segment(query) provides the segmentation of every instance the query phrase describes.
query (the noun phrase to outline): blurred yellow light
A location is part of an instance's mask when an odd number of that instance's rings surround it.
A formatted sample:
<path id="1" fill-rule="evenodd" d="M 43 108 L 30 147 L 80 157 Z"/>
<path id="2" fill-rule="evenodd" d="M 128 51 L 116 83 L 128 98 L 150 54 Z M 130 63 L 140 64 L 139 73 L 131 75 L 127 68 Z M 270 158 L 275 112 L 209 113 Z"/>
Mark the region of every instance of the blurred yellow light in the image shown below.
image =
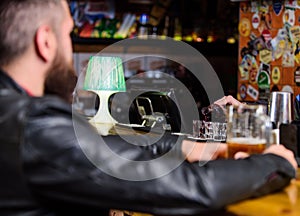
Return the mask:
<path id="1" fill-rule="evenodd" d="M 234 44 L 236 41 L 234 37 L 230 37 L 227 39 L 227 43 L 232 44 Z"/>
<path id="2" fill-rule="evenodd" d="M 215 41 L 215 40 L 214 36 L 208 36 L 207 38 L 207 42 L 210 43 Z"/>
<path id="3" fill-rule="evenodd" d="M 174 40 L 181 41 L 182 39 L 182 37 L 180 36 L 174 36 Z"/>
<path id="4" fill-rule="evenodd" d="M 190 42 L 193 40 L 192 36 L 185 36 L 184 39 L 185 41 Z"/>

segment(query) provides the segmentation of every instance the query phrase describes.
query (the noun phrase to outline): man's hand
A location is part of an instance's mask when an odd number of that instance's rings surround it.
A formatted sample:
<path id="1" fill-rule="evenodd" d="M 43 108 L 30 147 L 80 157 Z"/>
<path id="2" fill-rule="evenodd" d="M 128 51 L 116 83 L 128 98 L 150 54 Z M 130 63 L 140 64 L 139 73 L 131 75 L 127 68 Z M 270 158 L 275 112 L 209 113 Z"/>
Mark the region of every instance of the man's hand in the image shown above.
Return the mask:
<path id="1" fill-rule="evenodd" d="M 297 163 L 296 160 L 292 151 L 286 148 L 282 145 L 272 145 L 264 151 L 264 154 L 270 153 L 273 154 L 280 156 L 284 158 L 290 162 L 296 171 L 297 167 Z"/>
<path id="2" fill-rule="evenodd" d="M 269 153 L 277 155 L 282 157 L 289 161 L 296 171 L 297 167 L 297 163 L 296 160 L 292 151 L 286 148 L 282 145 L 276 145 L 274 144 L 267 148 L 263 153 L 263 154 L 267 154 Z M 234 155 L 234 159 L 242 159 L 250 156 L 248 155 L 250 154 L 243 152 L 238 152 Z"/>
<path id="3" fill-rule="evenodd" d="M 236 106 L 243 104 L 230 95 L 226 96 L 224 96 L 224 97 L 214 102 L 214 104 L 216 104 L 220 106 L 231 105 L 238 105 Z"/>

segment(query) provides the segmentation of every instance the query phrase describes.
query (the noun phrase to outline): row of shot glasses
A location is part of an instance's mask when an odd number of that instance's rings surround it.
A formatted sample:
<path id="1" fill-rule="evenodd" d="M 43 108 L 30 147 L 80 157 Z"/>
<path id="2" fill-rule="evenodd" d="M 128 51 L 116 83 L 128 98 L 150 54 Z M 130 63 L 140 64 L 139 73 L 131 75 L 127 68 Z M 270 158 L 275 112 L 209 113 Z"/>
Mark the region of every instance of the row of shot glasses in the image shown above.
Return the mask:
<path id="1" fill-rule="evenodd" d="M 193 120 L 193 138 L 202 140 L 213 141 L 222 141 L 220 142 L 226 141 L 226 123 L 220 122 L 215 122 L 200 120 Z"/>

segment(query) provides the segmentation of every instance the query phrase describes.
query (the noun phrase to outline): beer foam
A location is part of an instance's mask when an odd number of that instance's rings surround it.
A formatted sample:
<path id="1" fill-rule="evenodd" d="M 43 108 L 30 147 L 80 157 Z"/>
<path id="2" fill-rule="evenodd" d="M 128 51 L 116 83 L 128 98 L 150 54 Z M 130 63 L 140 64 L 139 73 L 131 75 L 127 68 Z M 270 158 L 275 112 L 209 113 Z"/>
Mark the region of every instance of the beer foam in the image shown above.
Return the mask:
<path id="1" fill-rule="evenodd" d="M 266 139 L 256 138 L 252 137 L 248 138 L 242 137 L 234 137 L 230 139 L 227 139 L 227 143 L 245 144 L 249 145 L 266 144 Z"/>

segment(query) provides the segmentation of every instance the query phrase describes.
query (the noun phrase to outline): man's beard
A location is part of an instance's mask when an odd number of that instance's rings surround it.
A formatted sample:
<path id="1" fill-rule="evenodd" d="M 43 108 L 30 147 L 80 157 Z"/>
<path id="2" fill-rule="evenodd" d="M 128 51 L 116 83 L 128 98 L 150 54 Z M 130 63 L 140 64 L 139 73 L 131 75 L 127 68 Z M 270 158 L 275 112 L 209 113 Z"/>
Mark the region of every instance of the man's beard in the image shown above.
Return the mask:
<path id="1" fill-rule="evenodd" d="M 67 62 L 62 54 L 58 52 L 53 63 L 49 70 L 48 69 L 47 76 L 45 82 L 45 88 L 44 93 L 47 94 L 51 94 L 56 95 L 60 97 L 69 103 L 71 103 L 73 98 L 72 94 L 75 88 L 77 81 L 77 76 L 76 76 L 74 68 L 72 64 Z"/>

